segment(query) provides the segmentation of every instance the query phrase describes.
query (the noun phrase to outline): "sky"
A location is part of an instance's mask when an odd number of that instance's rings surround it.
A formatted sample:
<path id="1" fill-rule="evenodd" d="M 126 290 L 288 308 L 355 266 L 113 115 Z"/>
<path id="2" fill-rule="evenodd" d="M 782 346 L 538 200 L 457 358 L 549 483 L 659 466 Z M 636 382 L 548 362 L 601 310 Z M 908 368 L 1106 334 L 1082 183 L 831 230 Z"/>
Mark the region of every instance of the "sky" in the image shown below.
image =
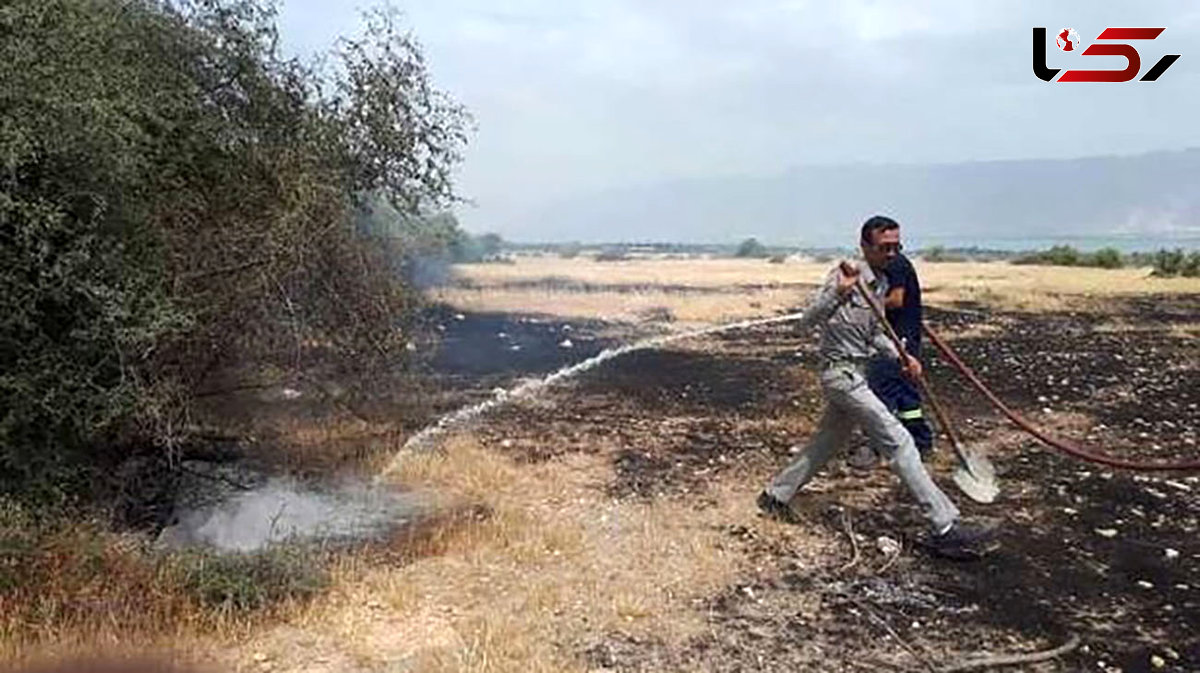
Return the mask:
<path id="1" fill-rule="evenodd" d="M 933 163 L 1126 154 L 1200 146 L 1200 18 L 1200 4 L 1189 0 L 1137 2 L 997 0 L 895 2 L 810 0 L 415 0 L 393 3 L 423 47 L 435 84 L 470 109 L 477 125 L 457 174 L 458 192 L 472 203 L 456 210 L 467 230 L 496 232 L 512 240 L 528 238 L 530 214 L 577 196 L 683 178 L 776 175 L 796 166 L 862 163 Z M 1156 83 L 1044 83 L 1031 73 L 1032 27 L 1075 28 L 1086 46 L 1106 27 L 1167 27 L 1157 40 L 1137 43 L 1144 73 L 1164 54 L 1183 55 Z M 300 57 L 329 49 L 338 35 L 354 35 L 370 2 L 341 4 L 315 0 L 281 0 L 279 23 L 284 51 Z M 1123 58 L 1062 52 L 1051 42 L 1046 53 L 1049 67 L 1121 69 Z"/>

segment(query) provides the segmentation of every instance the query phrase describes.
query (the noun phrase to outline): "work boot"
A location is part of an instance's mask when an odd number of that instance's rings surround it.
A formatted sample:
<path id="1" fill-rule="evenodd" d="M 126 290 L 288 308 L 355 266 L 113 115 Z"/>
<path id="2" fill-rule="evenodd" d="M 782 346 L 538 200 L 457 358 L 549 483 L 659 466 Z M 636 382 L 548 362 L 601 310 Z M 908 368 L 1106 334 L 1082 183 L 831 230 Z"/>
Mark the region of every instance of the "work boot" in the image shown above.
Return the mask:
<path id="1" fill-rule="evenodd" d="M 869 472 L 876 468 L 879 463 L 879 459 L 874 450 L 869 444 L 864 443 L 859 445 L 853 449 L 850 455 L 847 459 L 847 464 L 855 471 L 864 473 Z"/>
<path id="2" fill-rule="evenodd" d="M 764 489 L 757 498 L 757 506 L 766 516 L 781 521 L 794 524 L 799 522 L 799 518 L 789 505 L 778 499 Z"/>
<path id="3" fill-rule="evenodd" d="M 932 553 L 945 558 L 957 560 L 972 560 L 981 558 L 998 547 L 994 528 L 956 521 L 943 533 L 929 536 L 925 543 Z"/>

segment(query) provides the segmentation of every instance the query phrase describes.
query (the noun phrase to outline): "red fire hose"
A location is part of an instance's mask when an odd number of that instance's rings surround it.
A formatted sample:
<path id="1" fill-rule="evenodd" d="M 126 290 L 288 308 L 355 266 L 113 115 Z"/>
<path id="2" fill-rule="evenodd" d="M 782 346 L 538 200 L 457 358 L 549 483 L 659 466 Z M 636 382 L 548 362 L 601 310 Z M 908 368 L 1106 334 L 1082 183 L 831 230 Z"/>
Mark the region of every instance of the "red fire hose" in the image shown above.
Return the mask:
<path id="1" fill-rule="evenodd" d="M 1049 446 L 1078 459 L 1124 469 L 1143 471 L 1200 471 L 1200 460 L 1194 460 L 1172 463 L 1138 461 L 1118 458 L 1090 451 L 1064 439 L 1054 437 L 1034 426 L 1004 404 L 959 357 L 951 348 L 930 329 L 928 325 L 923 323 L 924 332 L 942 355 L 960 372 L 1000 411 L 1019 427 Z"/>

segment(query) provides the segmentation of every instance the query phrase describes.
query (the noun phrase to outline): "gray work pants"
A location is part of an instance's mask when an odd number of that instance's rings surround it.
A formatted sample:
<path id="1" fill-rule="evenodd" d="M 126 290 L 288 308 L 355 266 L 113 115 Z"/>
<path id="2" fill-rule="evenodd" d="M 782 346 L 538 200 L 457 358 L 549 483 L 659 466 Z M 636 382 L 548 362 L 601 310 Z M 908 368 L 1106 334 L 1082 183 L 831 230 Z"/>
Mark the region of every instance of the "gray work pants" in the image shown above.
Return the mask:
<path id="1" fill-rule="evenodd" d="M 827 405 L 817 431 L 798 459 L 777 475 L 767 491 L 781 502 L 790 503 L 800 488 L 846 443 L 854 427 L 861 426 L 875 450 L 887 458 L 890 466 L 922 506 L 934 532 L 944 532 L 959 517 L 958 509 L 933 481 L 925 469 L 911 435 L 870 389 L 862 367 L 846 364 L 836 364 L 822 370 L 820 380 Z"/>

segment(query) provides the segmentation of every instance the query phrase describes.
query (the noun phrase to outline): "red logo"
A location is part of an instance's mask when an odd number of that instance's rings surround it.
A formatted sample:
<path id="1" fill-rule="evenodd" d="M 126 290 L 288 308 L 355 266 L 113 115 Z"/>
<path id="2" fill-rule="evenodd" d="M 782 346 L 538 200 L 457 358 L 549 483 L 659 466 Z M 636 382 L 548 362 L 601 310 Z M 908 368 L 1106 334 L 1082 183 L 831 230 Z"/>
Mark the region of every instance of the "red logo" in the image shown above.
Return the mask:
<path id="1" fill-rule="evenodd" d="M 1092 44 L 1081 52 L 1081 56 L 1122 56 L 1126 61 L 1126 67 L 1121 70 L 1068 70 L 1058 77 L 1057 82 L 1127 82 L 1136 78 L 1141 69 L 1141 58 L 1137 49 L 1129 44 L 1116 42 Z M 1033 30 L 1033 69 L 1036 76 L 1047 82 L 1053 81 L 1060 69 L 1046 67 L 1046 28 L 1036 26 Z M 1110 28 L 1105 29 L 1095 40 L 1100 41 L 1154 40 L 1163 32 L 1165 28 Z M 1155 81 L 1179 58 L 1178 54 L 1162 56 L 1139 81 Z M 1067 28 L 1056 35 L 1056 43 L 1061 50 L 1068 52 L 1077 50 L 1081 44 L 1075 29 Z"/>
<path id="2" fill-rule="evenodd" d="M 1072 28 L 1066 28 L 1059 33 L 1056 40 L 1058 48 L 1064 51 L 1074 51 L 1080 43 L 1078 33 Z"/>

